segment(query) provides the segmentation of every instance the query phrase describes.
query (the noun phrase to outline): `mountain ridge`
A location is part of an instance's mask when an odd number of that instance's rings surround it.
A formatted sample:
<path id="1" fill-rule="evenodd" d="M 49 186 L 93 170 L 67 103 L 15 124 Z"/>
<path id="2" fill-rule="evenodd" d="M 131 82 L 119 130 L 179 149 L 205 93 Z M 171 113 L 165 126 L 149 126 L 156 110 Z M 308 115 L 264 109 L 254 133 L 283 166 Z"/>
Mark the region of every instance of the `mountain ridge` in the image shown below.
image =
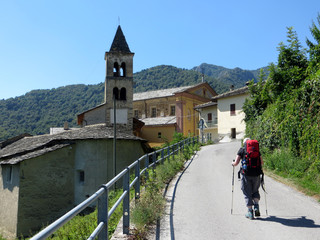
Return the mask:
<path id="1" fill-rule="evenodd" d="M 102 83 L 88 85 L 82 84 L 69 85 L 52 89 L 38 90 L 32 90 L 23 95 L 12 98 L 0 100 L 0 141 L 22 134 L 27 133 L 34 135 L 49 133 L 50 127 L 61 127 L 67 121 L 70 127 L 77 127 L 76 119 L 76 115 L 103 103 L 104 99 L 104 83 Z M 258 70 L 249 71 L 238 68 L 234 70 L 208 64 L 202 64 L 191 69 L 178 68 L 170 65 L 163 65 L 157 66 L 143 70 L 134 74 L 134 92 L 141 92 L 162 89 L 193 85 L 201 82 L 203 70 L 205 75 L 204 79 L 218 94 L 228 91 L 231 85 L 238 87 L 244 86 L 247 81 L 256 78 L 253 72 Z M 220 73 L 215 75 L 214 72 Z"/>

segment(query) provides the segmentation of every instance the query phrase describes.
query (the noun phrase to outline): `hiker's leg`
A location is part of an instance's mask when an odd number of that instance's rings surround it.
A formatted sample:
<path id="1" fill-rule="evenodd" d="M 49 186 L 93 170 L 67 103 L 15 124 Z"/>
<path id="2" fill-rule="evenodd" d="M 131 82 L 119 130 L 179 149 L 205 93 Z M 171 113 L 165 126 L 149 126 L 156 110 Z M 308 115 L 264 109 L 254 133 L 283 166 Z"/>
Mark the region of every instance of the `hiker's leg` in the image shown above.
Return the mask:
<path id="1" fill-rule="evenodd" d="M 253 206 L 252 191 L 252 184 L 249 180 L 248 182 L 248 177 L 244 175 L 242 175 L 241 182 L 241 189 L 243 192 L 246 204 L 246 205 L 248 208 Z"/>
<path id="2" fill-rule="evenodd" d="M 253 198 L 255 203 L 258 203 L 260 199 L 259 189 L 260 185 L 260 178 L 259 176 L 257 177 L 251 177 L 252 189 L 252 198 Z"/>
<path id="3" fill-rule="evenodd" d="M 254 200 L 254 213 L 255 217 L 259 217 L 260 215 L 259 204 L 260 196 L 259 192 L 260 182 L 260 177 L 252 177 L 252 180 L 253 192 L 252 196 Z"/>

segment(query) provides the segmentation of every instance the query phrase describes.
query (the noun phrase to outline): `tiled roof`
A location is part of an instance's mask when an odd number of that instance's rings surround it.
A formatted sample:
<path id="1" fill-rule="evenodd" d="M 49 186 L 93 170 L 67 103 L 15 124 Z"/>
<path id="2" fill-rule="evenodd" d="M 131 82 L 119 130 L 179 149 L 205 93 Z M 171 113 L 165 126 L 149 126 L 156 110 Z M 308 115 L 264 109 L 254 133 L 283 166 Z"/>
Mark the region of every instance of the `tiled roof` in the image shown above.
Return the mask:
<path id="1" fill-rule="evenodd" d="M 187 86 L 174 88 L 159 90 L 144 92 L 139 93 L 135 93 L 133 96 L 133 101 L 135 101 L 147 99 L 158 98 L 163 97 L 174 96 L 175 93 L 181 92 L 193 87 L 197 85 L 193 85 L 191 86 Z"/>
<path id="2" fill-rule="evenodd" d="M 248 86 L 244 86 L 246 87 L 239 88 L 225 93 L 212 97 L 211 100 L 214 100 L 227 97 L 243 94 L 248 92 Z"/>
<path id="3" fill-rule="evenodd" d="M 176 117 L 174 116 L 170 116 L 168 117 L 164 117 L 148 118 L 141 119 L 139 120 L 145 123 L 145 126 L 160 125 L 169 125 L 176 124 Z"/>
<path id="4" fill-rule="evenodd" d="M 209 101 L 211 102 L 204 103 L 196 106 L 195 109 L 198 109 L 207 107 L 217 105 L 217 102 L 215 102 Z"/>
<path id="5" fill-rule="evenodd" d="M 14 164 L 23 160 L 39 156 L 47 152 L 53 151 L 59 148 L 74 144 L 75 140 L 96 139 L 108 139 L 113 138 L 113 128 L 109 128 L 104 125 L 106 124 L 98 124 L 96 125 L 91 125 L 75 130 L 66 131 L 61 133 L 50 135 L 48 134 L 29 137 L 25 137 L 11 144 L 0 150 L 0 164 Z M 144 140 L 129 133 L 117 130 L 117 139 L 138 140 L 144 141 Z"/>

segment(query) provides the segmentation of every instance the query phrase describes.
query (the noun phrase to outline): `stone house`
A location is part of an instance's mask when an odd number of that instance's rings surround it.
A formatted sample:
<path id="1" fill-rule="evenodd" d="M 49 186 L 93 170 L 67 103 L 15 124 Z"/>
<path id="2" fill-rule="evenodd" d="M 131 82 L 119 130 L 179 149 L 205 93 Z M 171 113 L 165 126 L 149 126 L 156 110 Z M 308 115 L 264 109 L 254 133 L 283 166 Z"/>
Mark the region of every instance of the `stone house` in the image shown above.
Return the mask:
<path id="1" fill-rule="evenodd" d="M 141 129 L 138 136 L 148 140 L 149 145 L 154 146 L 162 145 L 166 140 L 171 141 L 175 131 L 181 133 L 185 136 L 198 134 L 197 127 L 199 119 L 194 107 L 198 105 L 209 101 L 213 97 L 217 95 L 208 83 L 200 83 L 192 86 L 188 86 L 138 93 L 133 94 L 133 113 L 134 117 L 144 123 L 144 125 Z"/>
<path id="2" fill-rule="evenodd" d="M 232 89 L 225 93 L 212 97 L 211 102 L 196 106 L 196 108 L 199 112 L 199 118 L 204 120 L 205 124 L 203 132 L 205 141 L 207 140 L 218 141 L 226 137 L 231 139 L 238 138 L 242 138 L 245 133 L 245 124 L 244 120 L 245 115 L 242 109 L 245 100 L 249 95 L 248 86 L 236 89 Z M 202 129 L 198 128 L 199 134 L 201 134 L 201 130 Z"/>
<path id="3" fill-rule="evenodd" d="M 114 172 L 118 173 L 146 152 L 145 140 L 133 135 L 132 101 L 133 97 L 132 84 L 132 65 L 133 55 L 130 51 L 119 25 L 109 52 L 104 55 L 107 62 L 105 100 L 103 107 L 99 106 L 77 117 L 82 124 L 82 128 L 66 130 L 57 133 L 35 136 L 22 135 L 5 143 L 1 144 L 0 155 L 0 233 L 5 237 L 14 239 L 22 235 L 26 236 L 55 220 L 91 195 L 103 184 L 114 177 Z M 114 150 L 113 145 L 114 133 L 116 133 L 116 163 L 113 162 Z M 116 123 L 116 132 L 114 130 L 114 123 Z"/>

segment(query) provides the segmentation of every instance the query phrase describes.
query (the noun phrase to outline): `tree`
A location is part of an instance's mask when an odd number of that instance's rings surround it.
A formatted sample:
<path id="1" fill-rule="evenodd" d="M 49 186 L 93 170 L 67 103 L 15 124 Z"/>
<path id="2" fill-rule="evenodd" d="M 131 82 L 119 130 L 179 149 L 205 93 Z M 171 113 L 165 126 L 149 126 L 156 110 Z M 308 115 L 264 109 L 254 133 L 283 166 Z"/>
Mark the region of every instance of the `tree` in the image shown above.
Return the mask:
<path id="1" fill-rule="evenodd" d="M 311 42 L 308 38 L 306 41 L 306 42 L 309 48 L 308 53 L 309 51 L 309 62 L 308 71 L 311 75 L 312 74 L 319 70 L 320 66 L 320 30 L 313 21 L 312 24 L 311 28 L 310 26 L 310 31 L 316 43 Z M 320 14 L 318 14 L 317 18 L 317 22 L 320 27 Z"/>
<path id="2" fill-rule="evenodd" d="M 289 26 L 287 34 L 287 40 L 288 44 L 280 43 L 278 49 L 279 50 L 278 63 L 277 65 L 271 65 L 270 70 L 270 76 L 272 83 L 272 90 L 274 97 L 281 96 L 283 92 L 287 92 L 300 87 L 301 83 L 307 76 L 306 69 L 308 65 L 308 61 L 306 56 L 306 52 L 301 46 L 296 33 L 291 26 L 290 28 Z"/>
<path id="3" fill-rule="evenodd" d="M 257 116 L 261 115 L 264 111 L 268 105 L 270 101 L 270 99 L 267 88 L 266 89 L 264 80 L 266 75 L 265 74 L 263 70 L 264 69 L 260 69 L 260 73 L 258 79 L 258 83 L 257 81 L 256 85 L 252 79 L 249 83 L 249 88 L 250 98 L 246 98 L 243 108 L 244 113 L 245 111 L 245 122 L 251 121 L 252 120 L 256 120 Z"/>

